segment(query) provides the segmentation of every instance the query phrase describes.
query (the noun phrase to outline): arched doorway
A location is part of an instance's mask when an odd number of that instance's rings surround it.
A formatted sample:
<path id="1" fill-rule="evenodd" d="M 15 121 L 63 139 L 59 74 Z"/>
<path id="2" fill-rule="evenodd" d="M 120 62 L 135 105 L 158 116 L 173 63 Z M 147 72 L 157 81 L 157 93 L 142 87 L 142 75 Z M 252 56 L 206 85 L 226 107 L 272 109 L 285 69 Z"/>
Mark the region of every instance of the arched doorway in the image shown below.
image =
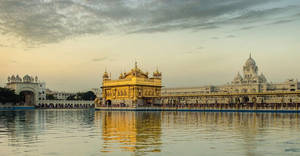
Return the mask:
<path id="1" fill-rule="evenodd" d="M 105 102 L 106 106 L 111 107 L 112 105 L 112 104 L 111 100 L 108 100 Z"/>
<path id="2" fill-rule="evenodd" d="M 249 97 L 248 96 L 244 96 L 243 99 L 243 103 L 246 104 L 249 102 Z"/>
<path id="3" fill-rule="evenodd" d="M 20 99 L 22 104 L 26 106 L 34 106 L 35 104 L 35 94 L 31 91 L 21 91 L 19 95 L 20 95 Z"/>

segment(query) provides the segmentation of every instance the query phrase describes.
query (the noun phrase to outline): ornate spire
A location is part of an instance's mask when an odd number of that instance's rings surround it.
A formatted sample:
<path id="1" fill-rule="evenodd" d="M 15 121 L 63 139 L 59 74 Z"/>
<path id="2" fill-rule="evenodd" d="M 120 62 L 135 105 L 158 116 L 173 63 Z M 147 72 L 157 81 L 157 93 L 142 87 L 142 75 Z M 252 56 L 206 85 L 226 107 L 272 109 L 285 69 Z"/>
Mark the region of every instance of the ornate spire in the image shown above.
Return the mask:
<path id="1" fill-rule="evenodd" d="M 119 78 L 119 79 L 123 79 L 123 73 L 121 71 Z"/>
<path id="2" fill-rule="evenodd" d="M 138 68 L 137 61 L 135 61 L 135 69 L 137 69 Z"/>
<path id="3" fill-rule="evenodd" d="M 160 73 L 157 66 L 155 73 L 154 71 L 153 76 L 155 78 L 161 78 L 162 75 L 161 72 Z"/>
<path id="4" fill-rule="evenodd" d="M 105 67 L 105 71 L 103 75 L 103 79 L 109 79 L 109 76 L 106 68 Z"/>

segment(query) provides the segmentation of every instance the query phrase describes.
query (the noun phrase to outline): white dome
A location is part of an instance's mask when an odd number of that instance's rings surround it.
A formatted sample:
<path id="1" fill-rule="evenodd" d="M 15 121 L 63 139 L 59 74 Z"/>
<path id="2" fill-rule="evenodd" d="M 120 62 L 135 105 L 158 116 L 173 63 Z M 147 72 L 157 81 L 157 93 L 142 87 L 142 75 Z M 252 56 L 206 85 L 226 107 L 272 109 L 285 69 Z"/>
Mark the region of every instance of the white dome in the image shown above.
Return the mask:
<path id="1" fill-rule="evenodd" d="M 245 66 L 255 66 L 256 64 L 255 60 L 250 57 L 247 61 L 246 60 Z"/>
<path id="2" fill-rule="evenodd" d="M 25 75 L 23 78 L 23 81 L 26 82 L 31 82 L 32 80 L 32 79 L 29 75 Z"/>

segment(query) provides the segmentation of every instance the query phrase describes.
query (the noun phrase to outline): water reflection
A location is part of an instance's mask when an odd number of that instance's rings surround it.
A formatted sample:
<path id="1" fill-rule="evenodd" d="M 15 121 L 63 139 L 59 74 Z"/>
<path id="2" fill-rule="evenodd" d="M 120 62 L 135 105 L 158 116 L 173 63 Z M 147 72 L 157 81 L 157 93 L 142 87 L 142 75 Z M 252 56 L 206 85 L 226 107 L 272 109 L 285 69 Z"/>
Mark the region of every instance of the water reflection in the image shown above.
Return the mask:
<path id="1" fill-rule="evenodd" d="M 133 152 L 137 155 L 141 155 L 142 153 L 149 152 L 161 152 L 161 138 L 161 112 L 96 112 L 96 119 L 101 118 L 102 122 L 102 138 L 104 141 L 103 145 L 102 152 L 110 152 L 115 151 L 118 147 L 123 151 L 128 151 Z"/>
<path id="2" fill-rule="evenodd" d="M 294 152 L 300 150 L 297 146 L 300 142 L 294 139 L 293 135 L 299 138 L 297 135 L 300 129 L 299 114 L 283 114 L 261 113 L 232 113 L 174 112 L 96 112 L 96 118 L 102 121 L 102 138 L 104 141 L 101 152 L 115 152 L 120 150 L 134 153 L 136 155 L 142 155 L 154 152 L 158 152 L 170 155 L 186 154 L 193 155 L 197 155 L 201 153 L 205 155 L 213 155 L 217 154 L 226 155 L 245 155 L 249 156 L 258 155 L 263 155 L 268 153 L 284 153 L 291 150 Z M 276 145 L 273 141 L 277 141 Z"/>
<path id="3" fill-rule="evenodd" d="M 0 155 L 108 155 L 192 155 L 221 155 L 225 156 L 240 155 L 250 156 L 271 155 L 300 155 L 300 119 L 299 114 L 248 113 L 227 113 L 183 112 L 107 112 L 103 111 L 97 112 L 85 110 L 37 110 L 33 111 L 0 112 Z"/>
<path id="4" fill-rule="evenodd" d="M 162 112 L 162 126 L 164 130 L 168 132 L 168 134 L 164 140 L 168 140 L 169 143 L 179 141 L 184 142 L 186 146 L 185 151 L 189 151 L 189 155 L 196 155 L 200 152 L 205 155 L 245 155 L 249 156 L 260 155 L 266 155 L 270 154 L 275 155 L 282 155 L 289 149 L 300 152 L 300 143 L 299 139 L 300 125 L 299 114 L 284 114 L 262 113 L 215 113 L 209 112 L 205 113 L 193 112 Z M 192 144 L 197 142 L 197 146 Z M 178 140 L 178 138 L 183 138 L 185 139 Z M 168 151 L 171 148 L 167 148 Z"/>
<path id="5" fill-rule="evenodd" d="M 68 142 L 64 139 L 71 138 L 69 139 L 75 138 L 73 132 L 77 131 L 74 129 L 82 129 L 82 127 L 93 127 L 94 121 L 94 111 L 76 110 L 77 111 L 55 110 L 42 110 L 40 111 L 0 111 L 0 155 L 24 155 L 25 151 L 26 155 L 51 155 L 52 151 L 60 150 L 55 143 L 61 141 L 62 144 Z M 56 154 L 62 153 L 65 151 L 60 151 Z M 42 152 L 42 153 L 38 154 L 35 152 Z M 40 149 L 42 147 L 45 149 Z"/>

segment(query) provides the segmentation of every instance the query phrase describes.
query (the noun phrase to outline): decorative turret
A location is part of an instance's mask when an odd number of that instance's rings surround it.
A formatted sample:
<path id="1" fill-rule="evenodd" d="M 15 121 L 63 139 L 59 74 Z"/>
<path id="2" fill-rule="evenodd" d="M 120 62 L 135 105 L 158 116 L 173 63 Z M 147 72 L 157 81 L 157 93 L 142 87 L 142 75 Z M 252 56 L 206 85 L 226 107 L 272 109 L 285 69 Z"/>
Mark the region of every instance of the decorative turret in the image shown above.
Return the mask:
<path id="1" fill-rule="evenodd" d="M 11 77 L 11 82 L 15 82 L 16 80 L 16 78 L 13 74 Z"/>
<path id="2" fill-rule="evenodd" d="M 18 74 L 16 77 L 16 82 L 22 82 L 22 80 L 19 76 Z"/>
<path id="3" fill-rule="evenodd" d="M 263 73 L 260 73 L 262 74 L 258 77 L 260 78 L 260 83 L 267 83 L 267 80 Z"/>
<path id="4" fill-rule="evenodd" d="M 242 83 L 243 79 L 239 72 L 238 72 L 232 83 L 234 84 L 238 84 Z"/>
<path id="5" fill-rule="evenodd" d="M 23 78 L 23 82 L 27 82 L 27 83 L 31 82 L 31 77 L 29 75 L 25 75 Z"/>
<path id="6" fill-rule="evenodd" d="M 105 70 L 105 71 L 103 75 L 103 80 L 105 80 L 109 79 L 109 76 L 106 69 Z"/>
<path id="7" fill-rule="evenodd" d="M 38 78 L 36 75 L 35 79 L 33 76 L 29 76 L 28 74 L 26 75 L 22 78 L 18 75 L 16 76 L 13 75 L 8 77 L 8 83 L 38 83 Z"/>
<path id="8" fill-rule="evenodd" d="M 153 74 L 153 78 L 157 78 L 161 79 L 162 74 L 160 74 L 162 73 L 158 71 L 158 69 L 156 69 L 156 70 Z"/>
<path id="9" fill-rule="evenodd" d="M 119 78 L 119 79 L 123 79 L 124 77 L 121 71 Z"/>

